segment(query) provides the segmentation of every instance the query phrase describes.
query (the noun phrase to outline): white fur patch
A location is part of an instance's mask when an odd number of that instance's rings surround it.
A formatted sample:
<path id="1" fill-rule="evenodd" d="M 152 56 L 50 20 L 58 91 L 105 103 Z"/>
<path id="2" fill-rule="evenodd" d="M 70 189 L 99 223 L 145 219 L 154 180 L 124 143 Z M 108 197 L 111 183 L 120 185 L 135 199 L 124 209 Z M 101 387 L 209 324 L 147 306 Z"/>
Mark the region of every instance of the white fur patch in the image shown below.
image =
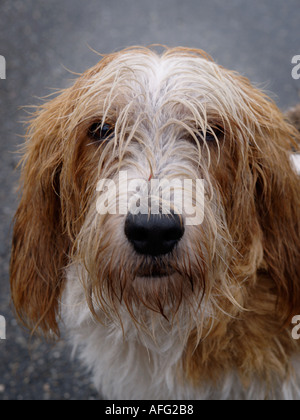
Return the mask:
<path id="1" fill-rule="evenodd" d="M 298 174 L 300 175 L 300 154 L 294 154 L 296 155 L 292 155 L 291 157 L 293 165 L 295 168 Z"/>

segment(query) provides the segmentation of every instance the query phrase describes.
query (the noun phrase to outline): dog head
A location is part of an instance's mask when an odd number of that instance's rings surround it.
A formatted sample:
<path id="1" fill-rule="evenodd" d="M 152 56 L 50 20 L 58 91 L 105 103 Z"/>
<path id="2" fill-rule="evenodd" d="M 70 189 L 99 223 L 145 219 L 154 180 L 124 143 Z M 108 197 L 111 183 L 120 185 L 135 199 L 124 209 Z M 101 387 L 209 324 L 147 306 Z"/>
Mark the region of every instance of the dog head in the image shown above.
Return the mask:
<path id="1" fill-rule="evenodd" d="M 290 163 L 290 152 L 297 147 L 298 134 L 268 97 L 251 85 L 248 80 L 215 64 L 203 51 L 181 48 L 167 49 L 161 55 L 147 48 L 131 48 L 104 57 L 97 65 L 84 73 L 72 86 L 38 108 L 29 125 L 22 164 L 21 199 L 15 218 L 11 264 L 12 297 L 18 314 L 30 328 L 58 334 L 59 302 L 64 286 L 67 266 L 76 266 L 91 310 L 96 318 L 100 312 L 110 317 L 120 316 L 120 308 L 125 308 L 136 325 L 146 328 L 149 314 L 173 321 L 179 315 L 184 316 L 188 330 L 209 331 L 220 313 L 233 316 L 244 309 L 253 308 L 253 299 L 273 301 L 281 325 L 300 310 L 300 182 Z M 190 215 L 184 202 L 179 212 L 176 186 L 170 190 L 171 206 L 166 212 L 159 191 L 164 190 L 161 185 L 148 189 L 152 180 L 162 180 L 171 182 L 201 181 L 202 200 L 198 200 L 196 192 L 191 186 L 188 195 L 195 213 L 202 202 L 200 223 L 186 223 Z M 114 211 L 102 212 L 98 209 L 107 206 L 112 190 L 116 201 L 109 201 Z M 142 202 L 151 203 L 144 214 L 138 211 Z M 118 185 L 120 174 L 126 174 L 126 187 Z M 153 197 L 157 198 L 158 215 L 152 213 Z M 101 180 L 107 180 L 106 189 L 98 185 Z M 134 188 L 136 179 L 144 181 Z M 211 319 L 204 326 L 203 319 Z"/>

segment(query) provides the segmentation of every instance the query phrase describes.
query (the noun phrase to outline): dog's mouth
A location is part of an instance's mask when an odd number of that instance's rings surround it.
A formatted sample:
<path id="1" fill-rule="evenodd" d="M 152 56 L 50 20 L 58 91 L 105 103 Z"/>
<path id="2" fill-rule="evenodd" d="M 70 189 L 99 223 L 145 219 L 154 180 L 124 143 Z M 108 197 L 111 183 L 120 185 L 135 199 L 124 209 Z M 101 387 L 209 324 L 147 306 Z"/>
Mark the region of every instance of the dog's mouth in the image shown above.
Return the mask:
<path id="1" fill-rule="evenodd" d="M 175 271 L 173 267 L 169 264 L 163 263 L 159 261 L 154 260 L 150 262 L 148 262 L 139 267 L 136 273 L 136 277 L 151 278 L 159 278 L 168 277 L 175 273 Z"/>

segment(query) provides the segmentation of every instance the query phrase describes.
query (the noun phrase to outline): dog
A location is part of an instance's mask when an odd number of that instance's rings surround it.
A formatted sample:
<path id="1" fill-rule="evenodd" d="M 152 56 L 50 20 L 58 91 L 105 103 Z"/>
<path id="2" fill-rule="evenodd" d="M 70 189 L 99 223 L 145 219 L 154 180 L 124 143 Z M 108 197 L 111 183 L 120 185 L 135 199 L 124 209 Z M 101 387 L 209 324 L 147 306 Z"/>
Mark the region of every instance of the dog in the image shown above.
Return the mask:
<path id="1" fill-rule="evenodd" d="M 29 122 L 21 165 L 21 197 L 14 221 L 11 267 L 11 292 L 17 315 L 29 329 L 55 339 L 65 329 L 81 361 L 91 372 L 96 387 L 105 399 L 300 399 L 300 343 L 292 337 L 292 318 L 300 312 L 300 183 L 296 168 L 291 159 L 299 153 L 299 133 L 266 94 L 256 88 L 244 77 L 217 64 L 202 50 L 183 48 L 166 48 L 161 52 L 154 48 L 132 47 L 102 57 L 99 63 L 82 74 L 74 84 L 37 108 Z M 192 185 L 187 195 L 195 212 L 204 203 L 198 219 L 191 217 L 186 207 L 180 208 L 175 188 L 163 197 L 164 186 L 148 187 L 152 181 L 199 180 L 199 189 Z M 141 201 L 149 208 L 141 212 Z M 126 176 L 127 182 L 117 183 Z"/>

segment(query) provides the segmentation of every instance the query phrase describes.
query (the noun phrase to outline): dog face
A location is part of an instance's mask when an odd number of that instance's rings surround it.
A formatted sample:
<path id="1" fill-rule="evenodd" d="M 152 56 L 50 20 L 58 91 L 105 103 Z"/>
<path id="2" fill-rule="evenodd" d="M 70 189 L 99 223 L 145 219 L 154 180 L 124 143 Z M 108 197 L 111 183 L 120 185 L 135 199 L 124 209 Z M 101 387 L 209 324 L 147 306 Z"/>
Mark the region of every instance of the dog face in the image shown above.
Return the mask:
<path id="1" fill-rule="evenodd" d="M 128 312 L 136 328 L 147 331 L 162 319 L 171 324 L 181 321 L 188 337 L 193 337 L 193 346 L 204 336 L 226 330 L 231 319 L 244 311 L 272 316 L 278 328 L 300 310 L 299 265 L 300 243 L 300 183 L 290 164 L 290 151 L 297 146 L 297 133 L 285 120 L 274 104 L 244 78 L 217 65 L 201 51 L 179 48 L 166 50 L 161 56 L 149 49 L 135 48 L 106 56 L 94 67 L 83 74 L 72 86 L 38 109 L 29 126 L 22 168 L 22 196 L 15 220 L 11 266 L 12 296 L 19 316 L 31 327 L 58 334 L 57 322 L 60 296 L 64 288 L 66 266 L 75 266 L 91 311 L 97 319 L 105 316 L 122 321 L 122 311 Z M 187 224 L 188 215 L 185 208 L 177 215 L 175 192 L 171 192 L 173 202 L 167 215 L 163 213 L 163 200 L 158 199 L 159 214 L 153 215 L 149 206 L 147 214 L 131 214 L 132 199 L 148 201 L 159 194 L 159 188 L 150 191 L 146 186 L 153 180 L 203 180 L 204 204 L 201 224 Z M 96 207 L 105 204 L 98 187 L 101 179 L 118 182 L 121 173 L 126 173 L 128 181 L 143 180 L 147 190 L 126 190 L 128 213 L 100 214 Z M 197 210 L 197 198 L 194 190 L 190 194 L 193 208 Z M 115 192 L 118 203 L 124 194 L 124 189 L 116 188 Z"/>

